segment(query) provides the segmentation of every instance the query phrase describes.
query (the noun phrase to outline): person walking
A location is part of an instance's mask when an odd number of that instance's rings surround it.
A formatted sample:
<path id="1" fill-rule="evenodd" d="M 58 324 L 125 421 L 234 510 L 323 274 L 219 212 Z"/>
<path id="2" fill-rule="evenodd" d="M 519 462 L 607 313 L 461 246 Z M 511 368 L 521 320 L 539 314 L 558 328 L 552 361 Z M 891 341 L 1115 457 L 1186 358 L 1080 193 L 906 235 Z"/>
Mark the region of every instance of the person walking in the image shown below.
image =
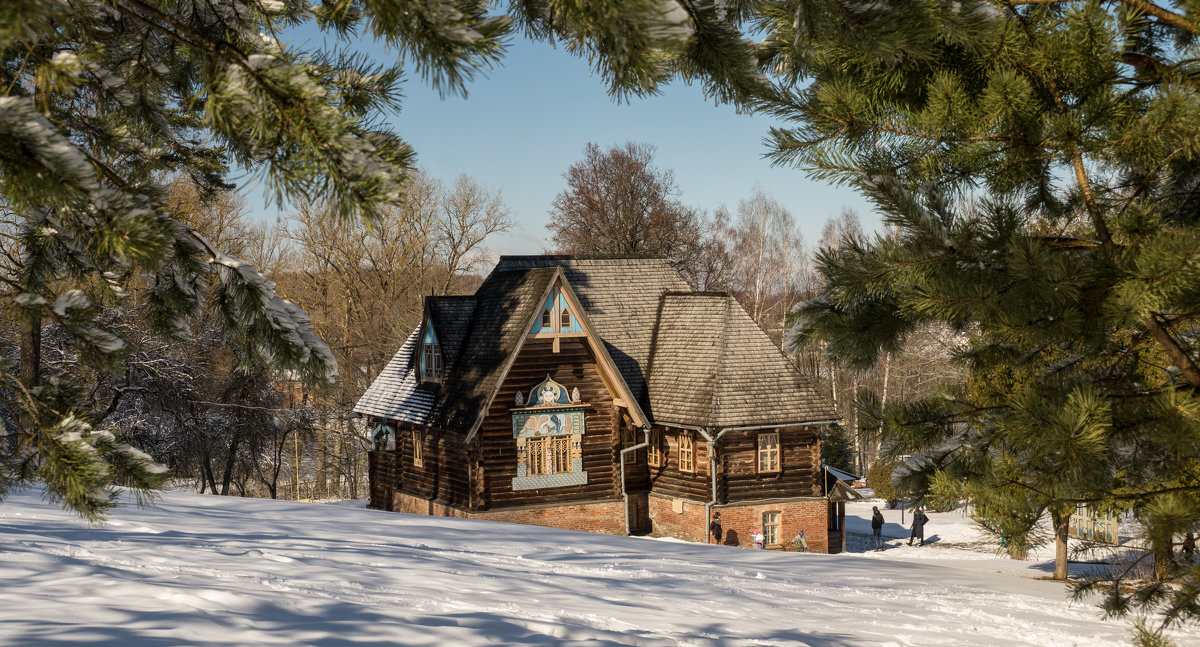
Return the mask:
<path id="1" fill-rule="evenodd" d="M 808 545 L 804 530 L 800 529 L 797 533 L 793 541 L 793 549 L 797 552 L 808 552 Z"/>
<path id="2" fill-rule="evenodd" d="M 723 532 L 720 512 L 715 512 L 709 526 L 709 530 L 716 544 L 720 544 L 722 540 Z"/>
<path id="3" fill-rule="evenodd" d="M 871 525 L 873 534 L 874 551 L 883 551 L 882 528 L 884 524 L 884 517 L 877 506 L 873 506 L 873 513 L 871 521 Z"/>
<path id="4" fill-rule="evenodd" d="M 923 546 L 924 536 L 924 526 L 929 520 L 926 514 L 920 508 L 916 508 L 913 514 L 913 520 L 911 528 L 911 534 L 908 543 L 911 546 L 914 539 L 918 540 L 918 546 Z"/>
<path id="5" fill-rule="evenodd" d="M 763 549 L 765 537 L 760 529 L 755 529 L 753 535 L 753 542 L 754 548 L 759 549 Z"/>

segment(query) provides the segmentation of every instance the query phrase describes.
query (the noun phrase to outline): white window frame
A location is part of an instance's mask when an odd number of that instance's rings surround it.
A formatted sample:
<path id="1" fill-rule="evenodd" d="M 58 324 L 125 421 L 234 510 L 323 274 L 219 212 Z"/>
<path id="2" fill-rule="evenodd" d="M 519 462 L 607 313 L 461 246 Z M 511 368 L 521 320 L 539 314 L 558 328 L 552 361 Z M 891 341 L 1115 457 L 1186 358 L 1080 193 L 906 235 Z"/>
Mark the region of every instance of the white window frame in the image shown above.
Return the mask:
<path id="1" fill-rule="evenodd" d="M 777 473 L 781 471 L 781 452 L 780 435 L 778 431 L 759 433 L 757 437 L 757 464 L 759 473 Z"/>

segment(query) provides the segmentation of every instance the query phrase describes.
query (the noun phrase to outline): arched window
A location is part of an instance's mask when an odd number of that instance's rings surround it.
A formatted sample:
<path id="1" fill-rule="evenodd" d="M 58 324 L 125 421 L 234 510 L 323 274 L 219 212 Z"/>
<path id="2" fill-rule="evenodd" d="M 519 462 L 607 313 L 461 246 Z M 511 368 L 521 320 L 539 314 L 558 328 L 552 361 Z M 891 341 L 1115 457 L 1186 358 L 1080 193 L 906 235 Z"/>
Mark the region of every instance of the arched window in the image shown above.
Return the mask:
<path id="1" fill-rule="evenodd" d="M 552 318 L 552 314 L 549 309 L 545 309 L 542 314 L 541 321 L 541 328 L 546 329 L 551 329 L 553 326 Z"/>
<path id="2" fill-rule="evenodd" d="M 571 323 L 571 314 L 569 310 L 563 309 L 561 313 L 560 320 L 560 324 L 561 328 L 570 328 L 572 324 Z"/>

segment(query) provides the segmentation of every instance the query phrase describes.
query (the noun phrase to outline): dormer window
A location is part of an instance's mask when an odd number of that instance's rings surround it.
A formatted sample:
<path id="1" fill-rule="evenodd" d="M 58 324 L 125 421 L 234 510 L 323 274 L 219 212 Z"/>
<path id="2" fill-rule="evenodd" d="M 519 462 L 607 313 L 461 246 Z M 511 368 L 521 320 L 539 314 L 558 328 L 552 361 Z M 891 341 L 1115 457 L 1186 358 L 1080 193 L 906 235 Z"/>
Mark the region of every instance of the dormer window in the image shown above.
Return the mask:
<path id="1" fill-rule="evenodd" d="M 437 336 L 430 322 L 427 322 L 425 334 L 422 341 L 420 356 L 420 375 L 422 381 L 440 382 L 443 378 L 445 372 L 443 358 Z"/>
<path id="2" fill-rule="evenodd" d="M 549 330 L 553 328 L 552 315 L 551 311 L 548 309 L 544 309 L 541 318 L 541 328 L 544 330 Z"/>
<path id="3" fill-rule="evenodd" d="M 569 310 L 563 309 L 561 313 L 560 320 L 560 326 L 563 330 L 571 327 L 571 314 Z"/>
<path id="4" fill-rule="evenodd" d="M 423 347 L 422 378 L 426 380 L 435 381 L 440 381 L 443 372 L 441 364 L 440 349 L 439 344 L 424 344 Z"/>

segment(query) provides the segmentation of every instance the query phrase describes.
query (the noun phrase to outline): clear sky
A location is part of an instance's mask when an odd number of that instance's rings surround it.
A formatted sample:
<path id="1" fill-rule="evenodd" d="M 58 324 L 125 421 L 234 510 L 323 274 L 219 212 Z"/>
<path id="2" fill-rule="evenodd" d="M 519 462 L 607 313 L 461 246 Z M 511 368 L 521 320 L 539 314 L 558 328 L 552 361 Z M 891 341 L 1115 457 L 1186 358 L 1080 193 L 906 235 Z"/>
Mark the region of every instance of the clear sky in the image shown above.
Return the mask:
<path id="1" fill-rule="evenodd" d="M 446 182 L 464 172 L 488 186 L 500 189 L 518 224 L 512 231 L 488 242 L 490 250 L 504 254 L 534 254 L 549 250 L 548 213 L 554 196 L 567 186 L 562 173 L 583 157 L 586 142 L 595 142 L 604 148 L 630 141 L 656 146 L 656 166 L 673 170 L 683 203 L 710 212 L 723 204 L 735 213 L 738 201 L 748 197 L 758 185 L 786 206 L 800 224 L 807 243 L 815 246 L 825 221 L 847 207 L 857 210 L 867 231 L 876 228 L 878 221 L 866 199 L 851 190 L 811 181 L 798 169 L 771 166 L 764 158 L 764 138 L 773 122 L 765 117 L 737 114 L 731 106 L 717 106 L 705 99 L 699 87 L 675 82 L 659 95 L 620 104 L 608 96 L 601 78 L 592 74 L 587 62 L 552 46 L 515 38 L 501 66 L 469 83 L 467 95 L 442 98 L 414 73 L 405 82 L 403 110 L 389 119 L 395 131 L 417 151 L 417 165 Z M 261 219 L 273 219 L 279 212 L 252 187 L 247 187 L 247 207 Z M 382 46 L 365 45 L 363 50 L 379 57 L 391 57 Z M 292 39 L 312 45 L 321 41 L 296 35 Z"/>

